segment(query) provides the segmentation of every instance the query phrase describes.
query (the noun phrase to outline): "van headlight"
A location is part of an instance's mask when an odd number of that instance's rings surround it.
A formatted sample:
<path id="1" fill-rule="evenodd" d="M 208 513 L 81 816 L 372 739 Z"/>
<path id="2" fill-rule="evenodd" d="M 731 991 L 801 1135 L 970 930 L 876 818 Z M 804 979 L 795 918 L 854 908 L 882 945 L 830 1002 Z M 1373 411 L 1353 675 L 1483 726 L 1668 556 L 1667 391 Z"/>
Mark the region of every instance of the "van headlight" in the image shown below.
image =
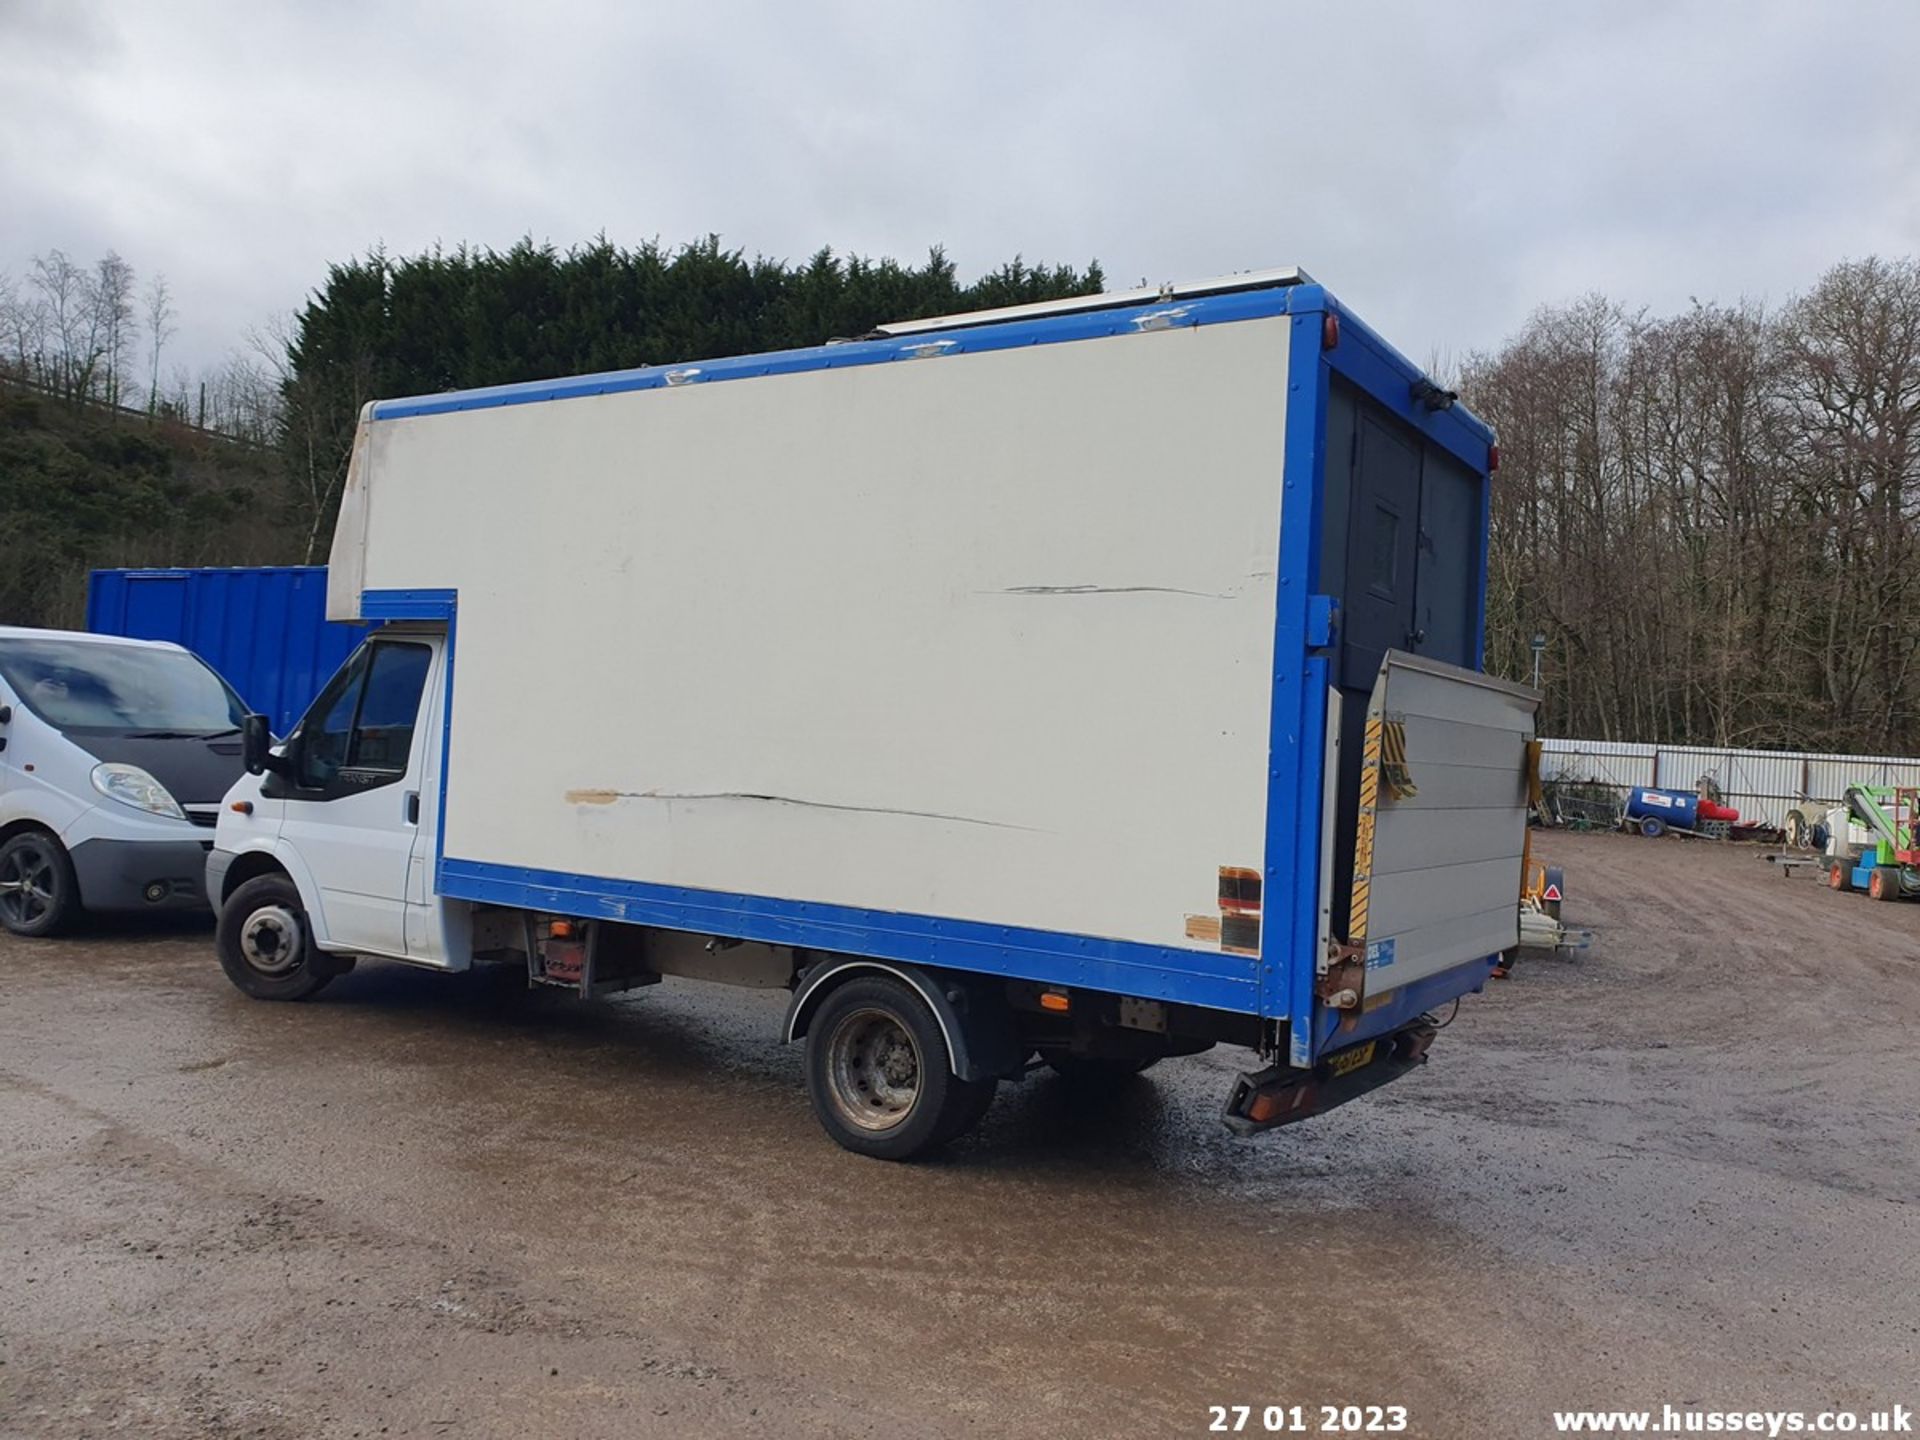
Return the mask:
<path id="1" fill-rule="evenodd" d="M 105 797 L 144 811 L 182 820 L 187 818 L 181 806 L 160 782 L 144 769 L 130 764 L 110 762 L 96 765 L 91 772 L 92 785 Z"/>

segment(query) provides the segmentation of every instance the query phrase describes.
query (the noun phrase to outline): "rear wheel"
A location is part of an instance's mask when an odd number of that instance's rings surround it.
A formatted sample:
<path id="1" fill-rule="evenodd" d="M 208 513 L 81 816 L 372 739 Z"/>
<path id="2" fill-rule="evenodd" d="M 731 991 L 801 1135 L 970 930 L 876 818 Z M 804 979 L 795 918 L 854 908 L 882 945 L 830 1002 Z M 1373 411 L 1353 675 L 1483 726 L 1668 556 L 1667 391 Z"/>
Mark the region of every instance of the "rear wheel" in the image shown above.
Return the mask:
<path id="1" fill-rule="evenodd" d="M 978 1081 L 964 1081 L 955 1076 L 952 1083 L 960 1089 L 960 1095 L 951 1106 L 938 1143 L 943 1144 L 958 1139 L 974 1130 L 985 1117 L 997 1093 L 999 1081 L 996 1077 Z"/>
<path id="2" fill-rule="evenodd" d="M 299 1000 L 315 994 L 348 966 L 316 950 L 296 886 L 283 874 L 262 875 L 241 885 L 221 907 L 215 943 L 224 972 L 236 987 L 252 998 L 267 1000 Z"/>
<path id="3" fill-rule="evenodd" d="M 1831 890 L 1841 891 L 1848 888 L 1846 863 L 1838 859 L 1829 861 L 1828 868 L 1828 883 Z"/>
<path id="4" fill-rule="evenodd" d="M 1901 881 L 1899 868 L 1892 866 L 1877 866 L 1870 874 L 1868 888 L 1869 898 L 1878 901 L 1891 901 L 1899 898 L 1901 891 Z"/>
<path id="5" fill-rule="evenodd" d="M 79 909 L 77 884 L 70 859 L 60 842 L 44 830 L 23 830 L 0 845 L 0 924 L 15 934 L 34 938 L 52 935 L 62 928 Z"/>
<path id="6" fill-rule="evenodd" d="M 929 1154 L 978 1123 L 992 1099 L 995 1081 L 965 1082 L 953 1074 L 941 1026 L 924 999 L 911 986 L 890 977 L 874 976 L 848 980 L 823 999 L 808 1028 L 805 1067 L 811 1105 L 824 1130 L 844 1148 L 873 1158 L 901 1160 Z"/>

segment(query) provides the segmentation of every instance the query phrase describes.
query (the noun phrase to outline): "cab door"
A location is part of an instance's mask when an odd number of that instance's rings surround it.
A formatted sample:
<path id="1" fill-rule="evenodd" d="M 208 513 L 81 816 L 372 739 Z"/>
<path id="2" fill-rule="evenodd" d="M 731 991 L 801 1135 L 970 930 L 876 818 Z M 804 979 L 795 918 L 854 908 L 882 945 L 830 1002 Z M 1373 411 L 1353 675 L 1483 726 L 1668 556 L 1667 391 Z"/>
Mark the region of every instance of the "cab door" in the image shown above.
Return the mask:
<path id="1" fill-rule="evenodd" d="M 316 700 L 287 746 L 290 773 L 271 775 L 262 793 L 285 802 L 280 843 L 298 854 L 317 888 L 321 913 L 312 919 L 324 947 L 336 951 L 405 958 L 409 873 L 419 832 L 420 796 L 428 748 L 423 709 L 435 677 L 441 648 L 438 637 L 403 632 L 375 636 L 361 647 Z"/>

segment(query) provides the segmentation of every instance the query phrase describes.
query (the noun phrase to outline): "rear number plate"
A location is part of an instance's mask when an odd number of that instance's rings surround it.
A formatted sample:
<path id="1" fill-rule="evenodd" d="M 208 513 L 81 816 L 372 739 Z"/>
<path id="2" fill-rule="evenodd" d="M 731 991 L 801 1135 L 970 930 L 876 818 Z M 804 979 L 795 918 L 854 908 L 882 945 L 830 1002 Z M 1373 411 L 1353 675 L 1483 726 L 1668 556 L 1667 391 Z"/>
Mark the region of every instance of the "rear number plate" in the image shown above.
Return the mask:
<path id="1" fill-rule="evenodd" d="M 1335 1077 L 1343 1076 L 1371 1062 L 1374 1056 L 1376 1042 L 1370 1041 L 1363 1045 L 1331 1056 L 1328 1062 L 1330 1074 Z"/>

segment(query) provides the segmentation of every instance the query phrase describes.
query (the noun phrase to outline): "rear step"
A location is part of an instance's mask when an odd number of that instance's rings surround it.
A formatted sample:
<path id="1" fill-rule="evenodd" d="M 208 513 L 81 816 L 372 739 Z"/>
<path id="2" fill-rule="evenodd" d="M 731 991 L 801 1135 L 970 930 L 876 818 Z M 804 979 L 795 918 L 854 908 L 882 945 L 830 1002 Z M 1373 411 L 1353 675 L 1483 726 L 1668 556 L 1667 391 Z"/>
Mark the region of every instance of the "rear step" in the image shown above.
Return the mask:
<path id="1" fill-rule="evenodd" d="M 1236 1134 L 1249 1135 L 1310 1118 L 1367 1093 L 1425 1063 L 1427 1053 L 1437 1034 L 1437 1026 L 1424 1021 L 1395 1033 L 1332 1053 L 1307 1070 L 1279 1064 L 1254 1074 L 1240 1074 L 1230 1092 L 1222 1119 Z"/>

